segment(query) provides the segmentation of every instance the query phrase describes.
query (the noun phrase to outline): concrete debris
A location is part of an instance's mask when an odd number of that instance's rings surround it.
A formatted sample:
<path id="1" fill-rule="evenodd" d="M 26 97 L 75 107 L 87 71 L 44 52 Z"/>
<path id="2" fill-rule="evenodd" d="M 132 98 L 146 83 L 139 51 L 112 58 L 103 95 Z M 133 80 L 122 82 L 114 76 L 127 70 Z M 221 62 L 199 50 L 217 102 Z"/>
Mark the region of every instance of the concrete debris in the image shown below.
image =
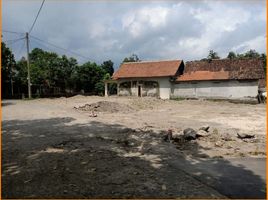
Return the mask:
<path id="1" fill-rule="evenodd" d="M 129 112 L 133 111 L 133 108 L 125 104 L 121 103 L 105 101 L 101 101 L 94 103 L 90 104 L 78 105 L 74 106 L 74 110 L 75 109 L 83 111 L 98 112 L 106 112 L 110 113 L 119 112 Z"/>
<path id="2" fill-rule="evenodd" d="M 164 141 L 169 141 L 171 144 L 171 140 L 173 140 L 172 134 L 172 130 L 170 128 L 165 136 L 164 134 L 164 139 L 163 137 Z"/>
<path id="3" fill-rule="evenodd" d="M 237 132 L 237 137 L 240 139 L 248 139 L 253 138 L 256 136 L 252 134 L 238 133 Z"/>
<path id="4" fill-rule="evenodd" d="M 186 140 L 195 140 L 197 137 L 197 133 L 194 129 L 190 128 L 185 129 L 183 132 L 185 141 Z"/>
<path id="5" fill-rule="evenodd" d="M 165 184 L 162 185 L 162 190 L 165 191 L 167 189 Z"/>
<path id="6" fill-rule="evenodd" d="M 234 140 L 231 136 L 230 134 L 225 134 L 227 135 L 224 135 L 221 139 L 225 141 L 234 141 Z"/>
<path id="7" fill-rule="evenodd" d="M 206 126 L 202 126 L 202 127 L 198 129 L 201 130 L 208 132 L 210 127 L 207 125 Z"/>
<path id="8" fill-rule="evenodd" d="M 223 146 L 223 142 L 219 141 L 215 143 L 215 146 L 218 147 L 222 147 Z"/>
<path id="9" fill-rule="evenodd" d="M 90 117 L 97 117 L 97 115 L 93 110 L 89 116 Z"/>
<path id="10" fill-rule="evenodd" d="M 198 130 L 196 134 L 197 134 L 198 137 L 205 137 L 210 135 L 210 133 L 202 129 L 201 129 L 199 130 Z"/>

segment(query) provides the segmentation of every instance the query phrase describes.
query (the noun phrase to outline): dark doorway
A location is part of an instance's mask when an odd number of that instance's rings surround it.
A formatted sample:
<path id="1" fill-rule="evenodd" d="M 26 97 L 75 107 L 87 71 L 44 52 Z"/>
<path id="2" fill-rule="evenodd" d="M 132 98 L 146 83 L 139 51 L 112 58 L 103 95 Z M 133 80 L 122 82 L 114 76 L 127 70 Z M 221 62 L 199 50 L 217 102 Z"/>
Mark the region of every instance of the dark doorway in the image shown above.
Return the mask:
<path id="1" fill-rule="evenodd" d="M 141 97 L 141 86 L 139 84 L 138 89 L 138 96 Z"/>

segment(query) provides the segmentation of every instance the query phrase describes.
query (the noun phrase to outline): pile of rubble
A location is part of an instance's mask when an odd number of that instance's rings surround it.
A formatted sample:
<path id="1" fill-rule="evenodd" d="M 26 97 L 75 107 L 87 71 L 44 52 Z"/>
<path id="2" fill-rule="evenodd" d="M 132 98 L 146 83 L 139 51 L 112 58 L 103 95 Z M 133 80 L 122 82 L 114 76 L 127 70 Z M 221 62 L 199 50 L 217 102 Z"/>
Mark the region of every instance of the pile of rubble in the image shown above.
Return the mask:
<path id="1" fill-rule="evenodd" d="M 262 157 L 266 155 L 266 152 L 263 150 L 265 146 L 265 136 L 260 135 L 256 135 L 248 133 L 230 132 L 220 132 L 215 128 L 211 130 L 209 126 L 204 126 L 196 130 L 191 128 L 187 128 L 182 131 L 177 132 L 173 130 L 169 130 L 164 132 L 163 137 L 164 141 L 172 143 L 183 153 L 188 155 L 192 155 L 198 157 L 217 157 L 221 158 L 226 157 L 236 157 L 255 156 Z"/>
<path id="2" fill-rule="evenodd" d="M 200 137 L 206 137 L 210 135 L 209 128 L 211 127 L 207 126 L 203 126 L 197 131 L 191 128 L 184 129 L 182 133 L 175 133 L 175 135 L 171 129 L 170 128 L 165 136 L 164 134 L 164 140 L 166 141 L 173 142 L 171 141 L 178 142 L 182 142 L 186 141 L 195 140 Z"/>
<path id="3" fill-rule="evenodd" d="M 218 137 L 220 136 L 216 130 L 215 132 L 216 128 L 213 132 L 209 131 L 210 126 L 204 126 L 200 128 L 197 131 L 191 128 L 184 129 L 182 132 L 174 134 L 172 130 L 170 128 L 164 136 L 163 138 L 165 141 L 174 142 L 188 141 L 195 140 L 201 137 L 207 137 L 211 139 L 212 139 L 213 135 Z M 255 137 L 256 136 L 252 134 L 238 133 L 237 134 L 237 138 L 242 140 L 246 142 L 249 139 L 254 139 Z M 226 135 L 223 137 L 219 138 L 225 141 L 229 141 L 233 140 L 230 135 Z"/>
<path id="4" fill-rule="evenodd" d="M 109 113 L 120 112 L 129 112 L 133 110 L 133 108 L 125 104 L 114 102 L 104 101 L 100 101 L 95 103 L 89 104 L 87 104 L 74 106 L 74 109 L 81 110 L 79 111 L 95 112 L 105 112 Z"/>

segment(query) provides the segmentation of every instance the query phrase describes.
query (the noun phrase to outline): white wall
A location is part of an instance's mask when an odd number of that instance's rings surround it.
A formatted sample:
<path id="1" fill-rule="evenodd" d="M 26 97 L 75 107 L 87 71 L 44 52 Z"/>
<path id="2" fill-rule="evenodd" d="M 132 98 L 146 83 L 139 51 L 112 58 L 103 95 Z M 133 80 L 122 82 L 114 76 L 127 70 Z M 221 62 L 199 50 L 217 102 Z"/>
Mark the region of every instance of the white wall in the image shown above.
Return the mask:
<path id="1" fill-rule="evenodd" d="M 195 98 L 201 97 L 224 98 L 234 99 L 239 98 L 256 97 L 258 93 L 258 81 L 245 81 L 241 82 L 234 80 L 231 80 L 227 81 L 200 81 L 195 83 L 187 82 L 173 84 L 173 87 L 171 96 L 174 97 L 197 97 Z"/>
<path id="2" fill-rule="evenodd" d="M 159 94 L 161 99 L 170 99 L 170 95 L 171 89 L 170 91 L 171 85 L 171 84 L 169 80 L 169 78 L 160 78 L 157 80 L 159 84 Z"/>
<path id="3" fill-rule="evenodd" d="M 155 81 L 159 83 L 159 97 L 162 99 L 169 99 L 170 97 L 170 92 L 171 84 L 169 80 L 169 77 L 161 77 L 159 78 L 140 78 L 126 79 L 122 79 L 118 80 L 118 83 L 121 83 L 127 81 L 137 81 L 141 80 L 146 81 Z M 135 87 L 137 88 L 132 87 L 131 90 L 131 92 L 133 96 L 137 96 L 138 94 L 138 86 Z M 119 95 L 125 95 L 126 92 L 120 91 Z"/>

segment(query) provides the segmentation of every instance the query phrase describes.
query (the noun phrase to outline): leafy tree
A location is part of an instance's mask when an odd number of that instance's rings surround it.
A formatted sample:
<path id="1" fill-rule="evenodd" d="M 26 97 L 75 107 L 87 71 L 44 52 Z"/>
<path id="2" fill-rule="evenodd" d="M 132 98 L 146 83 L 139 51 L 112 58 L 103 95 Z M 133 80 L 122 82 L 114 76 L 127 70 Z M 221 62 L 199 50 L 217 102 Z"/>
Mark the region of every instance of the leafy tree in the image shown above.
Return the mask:
<path id="1" fill-rule="evenodd" d="M 56 69 L 57 71 L 56 75 L 57 75 L 56 85 L 57 85 L 62 89 L 60 90 L 64 91 L 67 89 L 71 90 L 74 86 L 74 80 L 72 75 L 77 67 L 77 63 L 78 64 L 76 59 L 71 57 L 72 58 L 67 58 L 67 56 L 63 55 L 60 59 L 58 68 Z"/>
<path id="2" fill-rule="evenodd" d="M 235 53 L 232 51 L 230 53 L 229 51 L 227 58 L 231 59 L 235 59 L 237 57 Z"/>
<path id="3" fill-rule="evenodd" d="M 96 84 L 102 81 L 105 74 L 105 70 L 101 67 L 94 63 L 87 62 L 87 63 L 77 67 L 76 72 L 74 76 L 75 81 L 76 85 L 76 90 L 80 91 L 81 90 L 83 89 L 85 92 L 94 93 L 99 93 L 101 89 L 99 88 L 101 88 L 100 84 Z M 104 84 L 103 86 L 103 91 L 104 89 Z"/>
<path id="4" fill-rule="evenodd" d="M 137 62 L 141 61 L 136 54 L 133 54 L 129 57 L 124 58 L 123 62 Z"/>
<path id="5" fill-rule="evenodd" d="M 113 75 L 114 71 L 113 65 L 114 63 L 110 60 L 106 61 L 105 60 L 101 66 L 106 72 L 107 73 L 109 73 L 111 77 Z"/>
<path id="6" fill-rule="evenodd" d="M 259 58 L 260 56 L 260 54 L 254 50 L 252 49 L 251 49 L 245 53 L 244 56 L 246 58 Z"/>
<path id="7" fill-rule="evenodd" d="M 27 62 L 25 58 L 23 57 L 22 56 L 21 60 L 18 61 L 16 65 L 16 68 L 17 72 L 15 77 L 15 81 L 19 89 L 19 93 L 27 93 L 28 91 L 28 87 L 27 89 L 28 84 L 27 79 L 28 72 L 27 71 Z"/>
<path id="8" fill-rule="evenodd" d="M 208 54 L 207 59 L 211 60 L 212 59 L 220 59 L 220 57 L 219 57 L 217 52 L 215 52 L 212 50 L 209 51 L 209 56 Z"/>
<path id="9" fill-rule="evenodd" d="M 16 63 L 14 58 L 14 54 L 12 52 L 6 45 L 4 42 L 1 42 L 1 52 L 2 50 L 1 61 L 2 64 L 1 69 L 1 78 L 2 90 L 2 94 L 5 96 L 10 96 L 12 95 L 13 87 L 13 81 L 15 73 L 14 71 L 16 67 Z"/>

